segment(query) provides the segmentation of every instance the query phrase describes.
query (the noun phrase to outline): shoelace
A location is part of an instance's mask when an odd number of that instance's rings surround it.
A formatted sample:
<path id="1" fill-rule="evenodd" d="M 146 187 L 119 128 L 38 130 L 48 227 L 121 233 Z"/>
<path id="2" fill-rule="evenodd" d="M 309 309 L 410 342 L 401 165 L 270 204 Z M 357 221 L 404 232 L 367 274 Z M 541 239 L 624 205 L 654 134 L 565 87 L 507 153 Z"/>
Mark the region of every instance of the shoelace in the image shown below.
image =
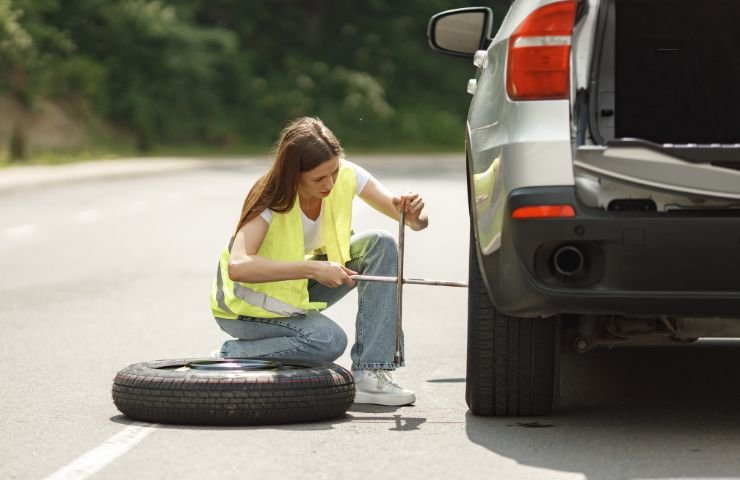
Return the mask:
<path id="1" fill-rule="evenodd" d="M 378 390 L 384 390 L 388 387 L 394 388 L 401 389 L 401 387 L 393 382 L 390 374 L 387 370 L 377 369 L 373 371 L 377 379 Z"/>

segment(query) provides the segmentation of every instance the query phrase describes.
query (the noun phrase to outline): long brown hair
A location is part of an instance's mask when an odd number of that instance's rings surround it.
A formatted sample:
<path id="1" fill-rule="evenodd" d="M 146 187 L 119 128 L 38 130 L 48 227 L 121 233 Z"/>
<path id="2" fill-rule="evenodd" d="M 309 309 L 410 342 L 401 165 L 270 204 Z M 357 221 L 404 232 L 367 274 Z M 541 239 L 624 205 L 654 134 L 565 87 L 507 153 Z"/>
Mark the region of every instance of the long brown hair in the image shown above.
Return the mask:
<path id="1" fill-rule="evenodd" d="M 297 194 L 300 173 L 312 170 L 322 163 L 343 154 L 342 148 L 338 140 L 319 118 L 311 117 L 301 117 L 290 122 L 283 129 L 273 149 L 274 162 L 270 170 L 255 183 L 245 199 L 236 231 L 263 211 L 268 208 L 279 213 L 285 213 L 293 208 Z"/>

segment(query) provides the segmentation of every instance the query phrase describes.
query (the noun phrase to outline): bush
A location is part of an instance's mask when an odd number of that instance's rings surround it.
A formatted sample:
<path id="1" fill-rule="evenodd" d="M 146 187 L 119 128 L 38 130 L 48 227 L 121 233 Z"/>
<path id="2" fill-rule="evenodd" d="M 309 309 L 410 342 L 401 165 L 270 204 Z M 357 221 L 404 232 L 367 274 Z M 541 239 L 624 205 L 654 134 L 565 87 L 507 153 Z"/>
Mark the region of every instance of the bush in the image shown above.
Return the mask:
<path id="1" fill-rule="evenodd" d="M 9 157 L 11 161 L 18 161 L 26 159 L 28 156 L 28 142 L 25 129 L 18 123 L 14 123 L 11 133 L 9 145 Z"/>
<path id="2" fill-rule="evenodd" d="M 71 98 L 131 134 L 142 152 L 160 145 L 203 144 L 219 146 L 243 143 L 269 145 L 287 120 L 303 115 L 320 116 L 346 143 L 365 148 L 398 146 L 432 148 L 458 148 L 469 97 L 464 94 L 464 81 L 474 72 L 468 60 L 442 57 L 431 52 L 426 43 L 425 30 L 429 17 L 438 11 L 476 3 L 471 1 L 427 0 L 353 2 L 281 0 L 269 2 L 237 2 L 233 0 L 76 0 L 0 0 L 0 93 L 7 90 L 30 104 L 37 95 Z"/>

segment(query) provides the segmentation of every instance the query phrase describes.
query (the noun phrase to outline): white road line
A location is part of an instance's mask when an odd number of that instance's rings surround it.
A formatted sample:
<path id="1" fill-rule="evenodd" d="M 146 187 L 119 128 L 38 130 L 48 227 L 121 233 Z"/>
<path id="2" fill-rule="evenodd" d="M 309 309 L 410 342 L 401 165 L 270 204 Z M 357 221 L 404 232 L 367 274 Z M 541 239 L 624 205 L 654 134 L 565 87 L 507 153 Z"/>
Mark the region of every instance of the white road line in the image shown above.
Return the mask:
<path id="1" fill-rule="evenodd" d="M 76 213 L 76 218 L 78 222 L 84 223 L 88 223 L 96 221 L 100 215 L 98 210 L 93 209 L 87 210 Z"/>
<path id="2" fill-rule="evenodd" d="M 8 236 L 15 237 L 27 235 L 34 233 L 37 229 L 37 226 L 34 224 L 26 224 L 8 228 L 3 232 Z"/>
<path id="3" fill-rule="evenodd" d="M 94 474 L 128 451 L 156 429 L 158 424 L 135 422 L 120 432 L 114 435 L 97 447 L 84 454 L 66 466 L 49 476 L 44 480 L 82 480 Z"/>

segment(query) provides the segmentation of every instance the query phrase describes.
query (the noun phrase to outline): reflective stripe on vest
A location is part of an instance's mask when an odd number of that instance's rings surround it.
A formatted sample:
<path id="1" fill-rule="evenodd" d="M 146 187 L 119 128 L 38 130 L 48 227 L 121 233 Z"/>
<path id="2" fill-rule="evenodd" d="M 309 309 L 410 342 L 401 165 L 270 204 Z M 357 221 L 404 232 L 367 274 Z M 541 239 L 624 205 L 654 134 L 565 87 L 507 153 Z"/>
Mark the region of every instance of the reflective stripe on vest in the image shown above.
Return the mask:
<path id="1" fill-rule="evenodd" d="M 215 292 L 212 293 L 212 296 L 215 297 L 217 305 L 221 310 L 221 311 L 229 313 L 231 315 L 235 314 L 229 309 L 224 300 L 223 283 L 221 265 L 219 261 L 219 264 L 215 281 L 216 285 Z"/>
<path id="2" fill-rule="evenodd" d="M 245 286 L 242 282 L 234 282 L 234 292 L 237 297 L 250 304 L 284 317 L 300 315 L 305 314 L 305 310 L 293 306 L 260 292 L 255 291 Z"/>
<path id="3" fill-rule="evenodd" d="M 307 286 L 309 280 L 301 279 L 259 283 L 234 282 L 228 276 L 228 265 L 232 240 L 222 253 L 211 293 L 211 307 L 215 317 L 233 319 L 243 315 L 262 318 L 272 318 L 302 315 L 307 311 L 327 308 L 324 302 L 310 302 Z M 324 199 L 324 208 L 321 231 L 328 259 L 334 262 L 344 264 L 350 260 L 349 245 L 351 229 L 352 203 L 356 189 L 356 173 L 342 162 L 337 180 L 330 195 Z M 257 255 L 275 260 L 290 261 L 302 261 L 306 258 L 299 202 L 297 198 L 291 211 L 281 214 L 275 212 Z"/>
<path id="4" fill-rule="evenodd" d="M 300 309 L 260 292 L 255 291 L 247 287 L 243 283 L 235 282 L 233 288 L 235 296 L 250 304 L 285 317 L 305 314 L 305 310 Z M 221 268 L 219 263 L 216 279 L 217 284 L 216 297 L 217 304 L 221 311 L 234 315 L 224 300 L 223 283 Z"/>

